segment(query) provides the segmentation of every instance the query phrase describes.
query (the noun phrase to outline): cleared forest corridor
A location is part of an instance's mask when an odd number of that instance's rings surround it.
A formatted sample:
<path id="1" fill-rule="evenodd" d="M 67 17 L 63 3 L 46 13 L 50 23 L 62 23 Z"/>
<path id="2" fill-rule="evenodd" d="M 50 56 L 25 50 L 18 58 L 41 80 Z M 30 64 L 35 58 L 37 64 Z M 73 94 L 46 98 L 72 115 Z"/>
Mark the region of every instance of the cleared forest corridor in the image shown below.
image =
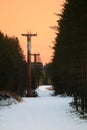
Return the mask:
<path id="1" fill-rule="evenodd" d="M 50 96 L 50 92 L 51 93 L 47 88 L 46 90 L 46 86 L 42 86 L 36 91 L 38 92 L 40 97 L 34 98 L 23 98 L 23 102 L 22 103 L 14 104 L 10 106 L 5 106 L 7 107 L 0 108 L 0 130 L 87 130 L 87 121 L 85 120 L 80 119 L 78 115 L 77 115 L 73 112 L 71 106 L 70 108 L 69 104 L 72 100 L 72 98 L 70 97 L 64 97 L 58 96 L 54 97 Z"/>

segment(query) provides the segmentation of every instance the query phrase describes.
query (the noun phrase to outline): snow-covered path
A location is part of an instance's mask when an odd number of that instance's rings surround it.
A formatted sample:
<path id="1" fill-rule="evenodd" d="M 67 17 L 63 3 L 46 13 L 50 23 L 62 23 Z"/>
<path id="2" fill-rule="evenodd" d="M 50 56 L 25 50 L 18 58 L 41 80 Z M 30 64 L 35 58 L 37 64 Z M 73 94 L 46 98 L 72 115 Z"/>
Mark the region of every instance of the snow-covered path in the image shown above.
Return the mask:
<path id="1" fill-rule="evenodd" d="M 0 109 L 0 130 L 87 130 L 87 121 L 82 120 L 76 115 L 70 112 L 69 102 L 71 102 L 72 98 L 68 97 L 51 97 L 48 90 L 44 87 L 42 86 L 39 90 L 38 88 L 38 92 L 41 97 L 35 98 L 24 98 L 24 101 L 21 103 L 13 105 L 8 107 L 4 107 L 3 109 Z"/>

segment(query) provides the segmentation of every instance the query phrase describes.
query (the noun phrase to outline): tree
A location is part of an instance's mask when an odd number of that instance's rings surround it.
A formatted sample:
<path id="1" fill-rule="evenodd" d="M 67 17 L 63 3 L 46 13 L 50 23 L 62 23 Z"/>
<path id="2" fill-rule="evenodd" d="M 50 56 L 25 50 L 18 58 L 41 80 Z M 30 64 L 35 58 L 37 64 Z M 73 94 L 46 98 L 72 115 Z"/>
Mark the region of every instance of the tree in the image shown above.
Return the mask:
<path id="1" fill-rule="evenodd" d="M 43 73 L 43 64 L 40 62 L 35 62 L 37 63 L 32 63 L 31 69 L 32 67 L 31 74 L 31 86 L 32 90 L 35 90 L 39 85 L 40 84 L 42 83 Z"/>
<path id="2" fill-rule="evenodd" d="M 44 72 L 43 84 L 48 85 L 49 84 L 53 84 L 51 83 L 52 79 L 52 63 L 49 63 L 45 64 L 43 68 L 45 69 L 43 70 Z"/>
<path id="3" fill-rule="evenodd" d="M 53 65 L 53 83 L 55 91 L 55 93 L 65 93 L 65 91 L 68 95 L 72 95 L 73 94 L 75 98 L 75 102 L 77 106 L 77 104 L 78 96 L 81 100 L 81 103 L 82 111 L 84 110 L 87 103 L 86 96 L 87 98 L 87 89 L 86 89 L 87 85 L 87 37 L 86 39 L 87 33 L 87 14 L 84 12 L 87 12 L 87 1 L 85 0 L 81 1 L 77 0 L 66 0 L 66 1 L 63 6 L 62 13 L 57 15 L 60 16 L 60 20 L 56 22 L 58 22 L 58 32 L 56 38 L 56 43 L 54 46 Z M 86 91 L 86 93 L 85 94 L 85 89 Z"/>
<path id="4" fill-rule="evenodd" d="M 18 94 L 23 95 L 25 87 L 26 87 L 26 62 L 21 48 L 19 42 L 18 38 L 14 37 L 9 37 L 6 35 L 4 35 L 1 31 L 0 34 L 0 90 L 7 90 L 15 92 Z"/>

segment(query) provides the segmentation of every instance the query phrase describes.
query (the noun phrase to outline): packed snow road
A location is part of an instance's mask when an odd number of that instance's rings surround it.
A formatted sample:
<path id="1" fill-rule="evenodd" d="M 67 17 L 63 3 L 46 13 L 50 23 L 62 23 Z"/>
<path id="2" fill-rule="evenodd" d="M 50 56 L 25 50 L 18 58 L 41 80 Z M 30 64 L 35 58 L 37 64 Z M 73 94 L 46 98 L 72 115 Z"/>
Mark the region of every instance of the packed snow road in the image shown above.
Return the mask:
<path id="1" fill-rule="evenodd" d="M 69 104 L 72 100 L 72 98 L 68 97 L 59 97 L 61 96 L 53 97 L 49 95 L 53 92 L 48 90 L 50 89 L 47 89 L 48 86 L 42 86 L 36 91 L 38 92 L 40 97 L 34 98 L 24 98 L 24 101 L 21 103 L 16 104 L 6 107 L 0 109 L 0 130 L 87 130 L 87 121 L 85 120 L 81 120 L 77 115 L 72 112 L 71 113 L 71 108 L 69 105 Z"/>

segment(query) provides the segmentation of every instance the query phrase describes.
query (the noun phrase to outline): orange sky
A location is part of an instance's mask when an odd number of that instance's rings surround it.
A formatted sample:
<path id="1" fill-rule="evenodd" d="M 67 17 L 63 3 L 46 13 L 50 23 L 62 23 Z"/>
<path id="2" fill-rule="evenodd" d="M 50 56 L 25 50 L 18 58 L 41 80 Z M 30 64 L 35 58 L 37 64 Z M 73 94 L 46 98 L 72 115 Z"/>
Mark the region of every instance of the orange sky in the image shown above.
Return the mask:
<path id="1" fill-rule="evenodd" d="M 54 41 L 55 36 L 56 36 L 53 30 L 50 29 L 49 26 L 53 26 L 56 25 L 56 21 L 58 18 L 53 14 L 56 13 L 60 13 L 61 9 L 62 6 L 61 6 L 64 0 L 0 0 L 0 29 L 4 34 L 8 34 L 9 36 L 13 36 L 13 35 L 19 38 L 20 43 L 24 51 L 25 56 L 26 54 L 26 48 L 27 42 L 26 38 L 21 36 L 21 33 L 26 33 L 31 30 L 32 33 L 36 33 L 37 31 L 37 37 L 33 37 L 32 40 L 32 53 L 40 53 L 41 60 L 44 64 L 50 62 L 53 51 L 51 48 L 53 45 L 52 41 Z"/>

